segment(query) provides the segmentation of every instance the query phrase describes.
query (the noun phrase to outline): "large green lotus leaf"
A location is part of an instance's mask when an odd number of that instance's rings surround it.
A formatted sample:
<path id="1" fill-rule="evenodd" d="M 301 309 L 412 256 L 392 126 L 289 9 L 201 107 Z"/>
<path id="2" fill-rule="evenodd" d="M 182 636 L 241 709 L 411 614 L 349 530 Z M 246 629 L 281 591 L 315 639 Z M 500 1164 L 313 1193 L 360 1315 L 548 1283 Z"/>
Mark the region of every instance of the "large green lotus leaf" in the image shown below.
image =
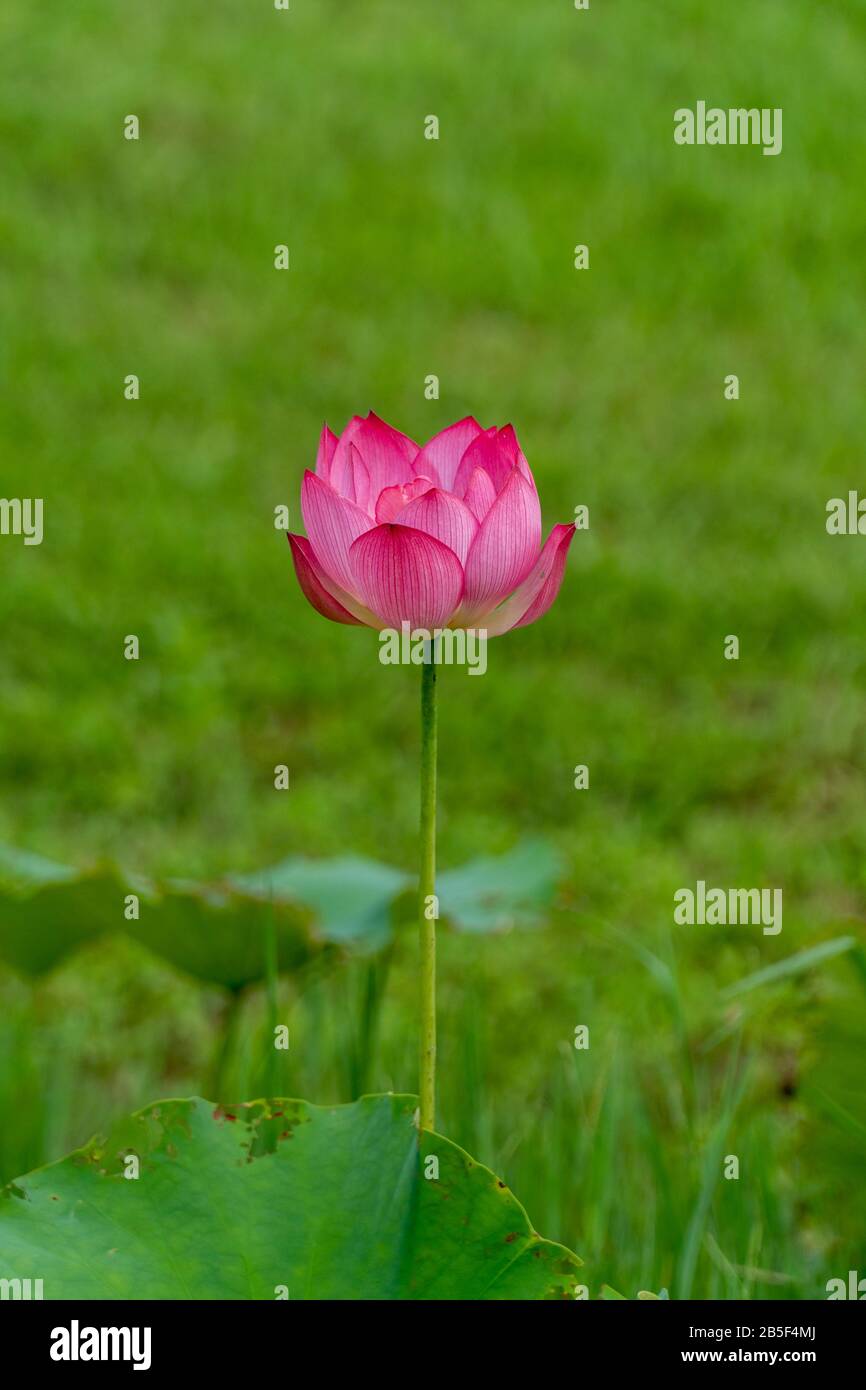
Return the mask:
<path id="1" fill-rule="evenodd" d="M 494 1175 L 441 1135 L 416 1132 L 415 1097 L 382 1095 L 327 1109 L 299 1101 L 258 1102 L 225 1110 L 199 1099 L 165 1101 L 130 1117 L 112 1135 L 10 1184 L 0 1196 L 0 1264 L 5 1279 L 42 1279 L 45 1299 L 273 1299 L 286 1294 L 292 1300 L 442 1300 L 549 1299 L 574 1297 L 580 1261 L 571 1252 L 534 1234 L 520 1203 Z M 133 1153 L 139 1160 L 139 1177 L 124 1177 Z"/>
<path id="2" fill-rule="evenodd" d="M 532 839 L 501 856 L 483 856 L 457 868 L 440 873 L 437 886 L 441 914 L 456 928 L 475 933 L 504 931 L 518 926 L 524 928 L 539 925 L 554 901 L 561 872 L 561 860 L 555 848 L 546 840 Z"/>

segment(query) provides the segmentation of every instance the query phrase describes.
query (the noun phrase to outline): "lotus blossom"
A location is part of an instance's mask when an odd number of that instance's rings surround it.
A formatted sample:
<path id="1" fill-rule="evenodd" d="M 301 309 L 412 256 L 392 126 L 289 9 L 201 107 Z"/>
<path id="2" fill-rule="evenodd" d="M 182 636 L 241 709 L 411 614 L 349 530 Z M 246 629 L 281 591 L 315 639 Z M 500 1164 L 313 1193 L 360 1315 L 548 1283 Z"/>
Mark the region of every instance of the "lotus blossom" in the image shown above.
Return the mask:
<path id="1" fill-rule="evenodd" d="M 301 591 L 318 612 L 333 621 L 377 628 L 466 628 L 485 629 L 489 637 L 535 622 L 552 605 L 560 586 L 575 525 L 557 524 L 541 545 L 541 510 L 535 482 L 512 425 L 483 429 L 473 417 L 465 417 L 420 446 L 371 412 L 366 418 L 354 416 L 338 438 L 326 425 L 320 439 L 315 471 L 305 471 L 300 501 L 307 537 L 288 534 Z"/>

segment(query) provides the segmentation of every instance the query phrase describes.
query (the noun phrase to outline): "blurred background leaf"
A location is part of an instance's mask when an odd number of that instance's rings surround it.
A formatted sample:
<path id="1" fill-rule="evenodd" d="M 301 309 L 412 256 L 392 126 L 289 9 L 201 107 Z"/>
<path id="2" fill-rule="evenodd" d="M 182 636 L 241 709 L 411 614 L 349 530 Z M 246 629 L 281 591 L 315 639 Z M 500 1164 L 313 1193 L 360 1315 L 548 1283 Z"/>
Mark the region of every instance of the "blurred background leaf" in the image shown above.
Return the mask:
<path id="1" fill-rule="evenodd" d="M 301 857 L 288 859 L 260 873 L 235 877 L 230 881 L 240 889 L 279 903 L 303 903 L 314 911 L 317 932 L 324 940 L 353 946 L 366 951 L 380 949 L 387 944 L 391 934 L 390 907 L 396 895 L 411 879 L 410 875 L 356 855 L 328 860 L 311 860 Z"/>
<path id="2" fill-rule="evenodd" d="M 446 870 L 437 875 L 437 888 L 441 914 L 460 930 L 478 933 L 506 931 L 516 926 L 526 928 L 540 925 L 545 921 L 553 903 L 562 872 L 560 856 L 551 843 L 535 838 L 524 842 L 506 855 L 480 857 L 456 869 Z"/>
<path id="3" fill-rule="evenodd" d="M 24 973 L 37 975 L 54 968 L 67 954 L 98 937 L 124 934 L 193 977 L 236 990 L 265 976 L 264 937 L 266 923 L 272 915 L 276 926 L 279 969 L 291 970 L 310 960 L 329 938 L 312 927 L 310 907 L 296 899 L 269 902 L 256 893 L 225 882 L 209 884 L 175 881 L 157 885 L 139 877 L 124 876 L 111 865 L 78 872 L 6 850 L 2 853 L 3 877 L 0 881 L 0 959 Z M 126 902 L 131 894 L 139 898 L 138 919 L 126 917 Z"/>
<path id="4" fill-rule="evenodd" d="M 258 873 L 226 876 L 210 884 L 174 879 L 157 884 L 108 866 L 79 871 L 7 846 L 0 846 L 0 960 L 27 974 L 40 974 L 55 967 L 69 952 L 100 936 L 123 933 L 193 977 L 235 990 L 263 979 L 267 972 L 265 940 L 269 922 L 274 922 L 277 974 L 307 965 L 325 945 L 347 946 L 364 954 L 380 952 L 392 941 L 394 904 L 412 881 L 411 875 L 356 855 L 327 861 L 294 856 Z M 443 874 L 449 921 L 472 932 L 538 925 L 555 892 L 558 858 L 550 846 L 537 840 L 506 855 L 481 859 Z M 128 896 L 138 897 L 138 918 L 126 915 Z M 414 909 L 415 895 L 407 895 L 403 910 Z"/>

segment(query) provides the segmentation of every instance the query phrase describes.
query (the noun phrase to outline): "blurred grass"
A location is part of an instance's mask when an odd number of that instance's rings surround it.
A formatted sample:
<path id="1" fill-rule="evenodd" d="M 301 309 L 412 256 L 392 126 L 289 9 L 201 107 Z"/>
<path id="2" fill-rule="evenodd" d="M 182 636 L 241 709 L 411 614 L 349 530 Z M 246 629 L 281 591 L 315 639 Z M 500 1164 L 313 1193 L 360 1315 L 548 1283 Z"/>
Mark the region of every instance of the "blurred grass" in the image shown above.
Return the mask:
<path id="1" fill-rule="evenodd" d="M 290 853 L 365 853 L 410 866 L 415 859 L 418 673 L 378 665 L 374 635 L 324 624 L 300 598 L 272 508 L 296 499 L 320 426 L 371 407 L 418 438 L 464 413 L 516 424 L 540 485 L 547 527 L 587 502 L 592 528 L 575 541 L 561 598 L 543 623 L 492 645 L 486 680 L 447 670 L 441 683 L 440 859 L 447 866 L 546 832 L 572 866 L 563 908 L 540 935 L 443 942 L 442 1128 L 506 1173 L 540 1229 L 581 1252 L 593 1287 L 809 1297 L 865 1259 L 863 991 L 846 958 L 723 1002 L 724 987 L 828 938 L 864 932 L 864 569 L 858 540 L 825 535 L 825 501 L 856 486 L 866 412 L 862 388 L 866 137 L 866 5 L 770 0 L 725 9 L 705 0 L 657 6 L 446 0 L 434 9 L 387 0 L 295 0 L 287 15 L 261 3 L 86 0 L 56 12 L 10 0 L 0 18 L 0 42 L 12 58 L 0 95 L 5 180 L 0 225 L 2 495 L 45 497 L 46 542 L 37 549 L 0 537 L 0 839 L 67 861 L 107 854 L 142 872 L 198 876 L 257 868 Z M 204 1085 L 224 1004 L 135 956 L 91 952 L 34 992 L 4 980 L 0 1145 L 6 1175 L 85 1138 L 109 1110 Z M 348 1094 L 361 1064 L 372 1085 L 414 1085 L 413 956 L 408 944 L 394 962 L 376 1060 L 353 1054 L 340 1001 L 364 990 L 355 973 L 310 984 L 298 999 L 286 1084 L 317 1101 Z M 784 108 L 784 153 L 674 147 L 672 110 L 696 101 Z M 784 889 L 784 931 L 671 927 L 672 892 L 696 880 Z M 742 1178 L 707 1189 L 723 1117 Z M 234 1084 L 255 1085 L 254 1041 L 241 1029 Z M 291 766 L 291 793 L 272 790 L 277 762 Z M 141 661 L 122 660 L 123 636 L 140 635 Z M 723 636 L 740 635 L 740 662 L 722 660 Z M 575 243 L 590 244 L 591 270 L 573 271 Z M 591 1026 L 589 1053 L 569 1045 L 579 1022 Z M 127 113 L 140 115 L 141 141 L 121 139 Z M 278 242 L 291 246 L 292 270 L 272 270 Z M 123 400 L 126 373 L 141 376 L 141 401 Z M 590 790 L 572 790 L 575 763 L 590 765 Z M 726 373 L 740 375 L 741 400 L 723 401 Z M 422 139 L 426 114 L 440 116 L 440 141 Z M 427 374 L 441 376 L 441 400 L 424 400 Z"/>

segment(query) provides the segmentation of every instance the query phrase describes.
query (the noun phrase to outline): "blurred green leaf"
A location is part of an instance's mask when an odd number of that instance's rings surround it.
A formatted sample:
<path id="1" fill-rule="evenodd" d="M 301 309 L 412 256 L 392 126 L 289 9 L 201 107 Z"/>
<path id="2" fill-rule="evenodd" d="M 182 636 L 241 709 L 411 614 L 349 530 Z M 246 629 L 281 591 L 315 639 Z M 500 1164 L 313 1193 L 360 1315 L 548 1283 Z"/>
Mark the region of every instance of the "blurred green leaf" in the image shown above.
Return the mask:
<path id="1" fill-rule="evenodd" d="M 699 1190 L 678 1256 L 675 1295 L 679 1300 L 690 1299 L 701 1246 L 710 1217 L 713 1196 L 723 1171 L 723 1157 L 731 1128 L 746 1087 L 747 1071 L 740 1068 L 739 1043 L 730 1056 L 719 1108 L 718 1119 L 703 1148 Z"/>
<path id="2" fill-rule="evenodd" d="M 390 907 L 395 896 L 412 881 L 410 877 L 393 868 L 368 859 L 353 856 L 326 860 L 317 860 L 300 857 L 289 858 L 270 868 L 254 874 L 231 878 L 230 882 L 242 891 L 281 903 L 302 903 L 313 909 L 319 934 L 327 941 L 357 946 L 363 950 L 376 950 L 387 944 L 391 934 Z"/>
<path id="3" fill-rule="evenodd" d="M 175 881 L 160 886 L 144 879 L 124 876 L 115 867 L 105 866 L 79 872 L 47 874 L 39 870 L 27 879 L 19 872 L 13 884 L 7 877 L 0 886 L 0 958 L 23 973 L 36 976 L 53 968 L 72 951 L 101 936 L 123 933 L 194 977 L 236 989 L 263 977 L 265 929 L 271 915 L 275 921 L 279 966 L 284 972 L 298 968 L 322 948 L 311 928 L 309 911 L 301 904 L 284 902 L 276 905 L 226 884 L 205 884 Z M 139 920 L 126 919 L 126 900 L 134 894 L 139 898 Z"/>
<path id="4" fill-rule="evenodd" d="M 458 868 L 439 873 L 437 889 L 441 915 L 459 930 L 480 933 L 505 931 L 515 927 L 533 927 L 540 924 L 553 903 L 562 868 L 560 856 L 553 846 L 545 840 L 532 839 L 504 855 L 479 857 Z"/>
<path id="5" fill-rule="evenodd" d="M 32 854 L 0 846 L 0 959 L 27 975 L 46 973 L 78 947 L 99 936 L 122 932 L 194 977 L 238 989 L 266 975 L 266 942 L 273 929 L 279 971 L 296 970 L 328 945 L 349 947 L 363 955 L 383 950 L 392 936 L 392 904 L 413 885 L 413 877 L 389 866 L 359 857 L 315 860 L 298 855 L 254 874 L 229 876 L 213 883 L 174 879 L 161 883 L 126 874 L 110 864 L 77 871 Z M 440 900 L 450 921 L 463 930 L 483 932 L 535 924 L 554 896 L 559 861 L 549 845 L 536 840 L 500 858 L 484 858 L 440 875 Z M 125 914 L 126 899 L 133 894 L 139 898 L 139 919 L 128 920 Z"/>
<path id="6" fill-rule="evenodd" d="M 419 1149 L 414 1096 L 368 1096 L 350 1105 L 322 1108 L 294 1099 L 219 1109 L 201 1099 L 160 1102 L 123 1121 L 112 1135 L 10 1184 L 0 1198 L 0 1238 L 6 1279 L 43 1279 L 45 1299 L 274 1299 L 282 1287 L 288 1299 L 535 1300 L 573 1298 L 579 1258 L 535 1234 L 520 1203 L 496 1177 L 446 1138 L 426 1132 Z M 127 1180 L 125 1159 L 135 1154 L 140 1175 Z M 427 1178 L 424 1170 L 433 1156 L 439 1162 L 435 1177 Z"/>
<path id="7" fill-rule="evenodd" d="M 47 883 L 66 882 L 76 877 L 76 870 L 56 863 L 39 855 L 8 846 L 0 844 L 0 888 L 5 888 L 26 890 L 29 886 L 39 886 Z"/>
<path id="8" fill-rule="evenodd" d="M 722 992 L 723 997 L 731 997 L 803 972 L 824 961 L 852 950 L 858 945 L 854 937 L 843 937 L 834 939 L 796 953 L 760 970 L 725 988 Z"/>
<path id="9" fill-rule="evenodd" d="M 41 974 L 57 965 L 69 953 L 97 936 L 124 933 L 194 977 L 236 989 L 263 978 L 266 972 L 266 939 L 273 926 L 279 971 L 298 969 L 328 944 L 346 944 L 368 952 L 379 948 L 389 939 L 391 898 L 406 878 L 396 871 L 363 859 L 324 860 L 290 859 L 261 873 L 208 883 L 174 879 L 161 884 L 125 874 L 111 865 L 78 871 L 26 853 L 0 847 L 0 958 L 25 974 Z M 139 920 L 126 919 L 125 900 L 133 894 L 139 898 Z"/>

